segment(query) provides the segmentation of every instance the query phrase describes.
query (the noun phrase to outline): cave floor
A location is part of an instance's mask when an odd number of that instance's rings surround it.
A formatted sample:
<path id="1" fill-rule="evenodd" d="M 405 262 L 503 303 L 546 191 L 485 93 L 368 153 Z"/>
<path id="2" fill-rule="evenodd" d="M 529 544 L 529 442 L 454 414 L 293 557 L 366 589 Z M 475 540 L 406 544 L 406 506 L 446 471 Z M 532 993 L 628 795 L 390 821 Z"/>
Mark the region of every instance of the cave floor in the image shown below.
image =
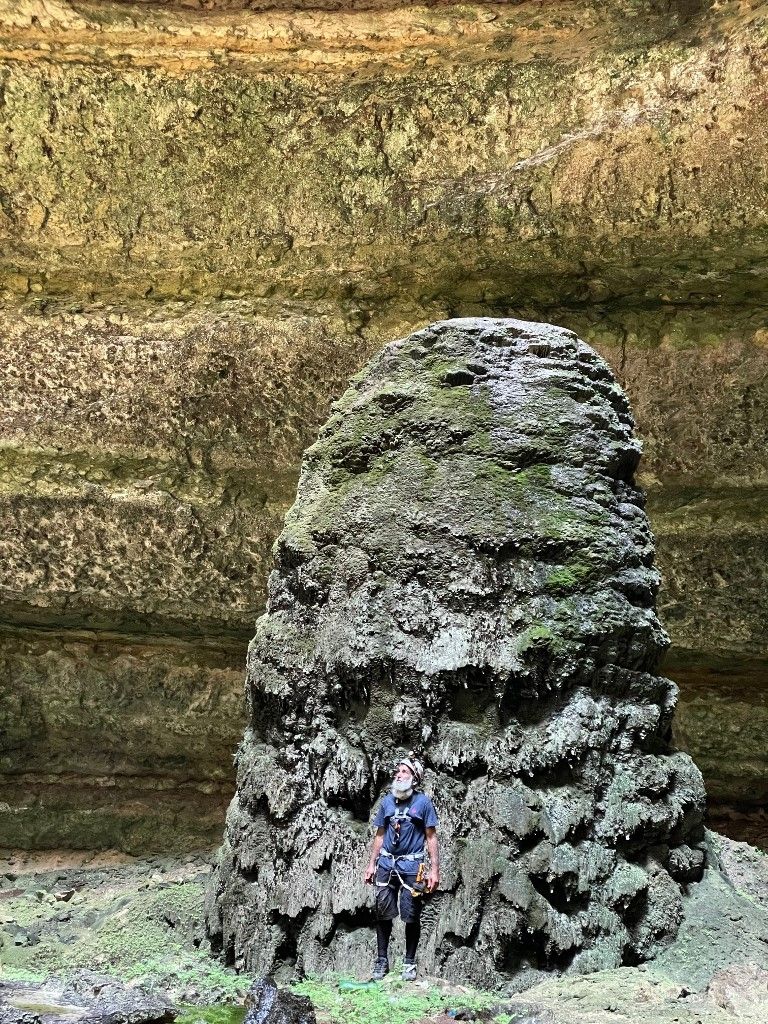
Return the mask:
<path id="1" fill-rule="evenodd" d="M 701 883 L 689 886 L 685 897 L 686 917 L 675 942 L 653 963 L 584 975 L 551 978 L 522 993 L 480 993 L 439 978 L 422 978 L 414 985 L 405 985 L 392 976 L 375 989 L 340 991 L 337 978 L 312 979 L 299 987 L 314 999 L 319 1024 L 427 1021 L 446 1024 L 457 1010 L 472 1008 L 481 1019 L 507 1024 L 524 1019 L 541 1024 L 724 1024 L 735 1021 L 763 1023 L 768 1019 L 768 856 L 749 846 L 710 833 L 713 864 Z M 26 852 L 0 851 L 0 979 L 37 981 L 84 967 L 164 991 L 178 1004 L 205 1006 L 241 1005 L 251 980 L 223 967 L 207 953 L 202 923 L 204 891 L 213 855 L 209 850 L 177 858 L 132 858 L 120 853 Z"/>

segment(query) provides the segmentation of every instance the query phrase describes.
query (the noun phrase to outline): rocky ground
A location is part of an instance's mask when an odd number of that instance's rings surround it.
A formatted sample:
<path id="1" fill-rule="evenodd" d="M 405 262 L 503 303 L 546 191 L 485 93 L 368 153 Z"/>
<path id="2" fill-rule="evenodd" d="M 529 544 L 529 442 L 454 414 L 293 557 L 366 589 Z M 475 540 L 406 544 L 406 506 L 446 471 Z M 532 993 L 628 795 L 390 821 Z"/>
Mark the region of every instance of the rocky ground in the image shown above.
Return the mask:
<path id="1" fill-rule="evenodd" d="M 763 1024 L 768 1017 L 768 857 L 749 846 L 711 835 L 710 846 L 716 862 L 686 895 L 686 919 L 676 941 L 654 963 L 588 975 L 553 978 L 521 994 L 479 993 L 427 977 L 408 987 L 392 977 L 379 987 L 346 990 L 337 978 L 305 980 L 299 989 L 312 997 L 320 1024 L 342 1021 L 358 1024 L 400 1024 L 427 1020 L 443 1024 L 452 1019 L 485 1019 L 514 1024 L 731 1024 L 735 1021 Z M 233 1021 L 241 1016 L 244 996 L 252 980 L 221 967 L 208 953 L 202 930 L 203 891 L 211 860 L 208 852 L 179 859 L 137 860 L 120 855 L 6 854 L 0 862 L 1 983 L 65 978 L 82 968 L 110 975 L 142 991 L 166 996 L 178 1007 L 187 1006 L 182 1021 Z"/>
<path id="2" fill-rule="evenodd" d="M 177 1002 L 210 1004 L 242 999 L 249 982 L 220 967 L 207 953 L 202 923 L 203 890 L 213 854 L 209 851 L 180 858 L 135 859 L 119 854 L 47 854 L 10 853 L 0 865 L 1 877 L 0 903 L 2 979 L 38 981 L 46 977 L 83 968 L 106 973 L 126 982 L 150 981 Z"/>

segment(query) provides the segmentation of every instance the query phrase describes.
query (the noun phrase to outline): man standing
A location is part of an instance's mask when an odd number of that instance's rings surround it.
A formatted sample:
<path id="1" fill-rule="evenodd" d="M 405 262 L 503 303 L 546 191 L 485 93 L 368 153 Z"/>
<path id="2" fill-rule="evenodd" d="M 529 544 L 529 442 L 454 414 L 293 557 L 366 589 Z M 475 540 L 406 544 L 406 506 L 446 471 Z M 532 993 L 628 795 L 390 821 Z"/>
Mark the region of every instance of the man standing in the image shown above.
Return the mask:
<path id="1" fill-rule="evenodd" d="M 377 953 L 372 974 L 373 980 L 381 980 L 389 971 L 388 949 L 394 920 L 398 913 L 398 896 L 400 915 L 405 924 L 406 943 L 402 979 L 411 981 L 416 979 L 416 951 L 421 932 L 420 920 L 425 894 L 432 892 L 439 883 L 439 855 L 436 829 L 438 821 L 434 806 L 430 798 L 417 790 L 423 776 L 423 767 L 412 752 L 397 761 L 390 794 L 384 796 L 373 823 L 376 830 L 369 862 L 365 872 L 365 883 L 375 882 L 377 918 Z M 427 875 L 425 861 L 425 845 L 429 856 L 429 871 Z"/>

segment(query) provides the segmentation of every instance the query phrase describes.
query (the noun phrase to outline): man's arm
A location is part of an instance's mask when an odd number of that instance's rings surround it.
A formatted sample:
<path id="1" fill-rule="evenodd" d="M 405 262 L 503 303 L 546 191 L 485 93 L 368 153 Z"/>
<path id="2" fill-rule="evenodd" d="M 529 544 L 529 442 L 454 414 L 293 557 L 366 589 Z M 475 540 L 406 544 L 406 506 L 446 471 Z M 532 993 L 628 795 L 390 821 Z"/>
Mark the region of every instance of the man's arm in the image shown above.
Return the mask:
<path id="1" fill-rule="evenodd" d="M 439 853 L 437 832 L 435 827 L 426 827 L 426 841 L 430 862 L 430 872 L 427 880 L 426 891 L 430 892 L 437 888 L 440 880 L 439 867 Z"/>
<path id="2" fill-rule="evenodd" d="M 383 845 L 385 831 L 385 827 L 379 827 L 374 837 L 371 852 L 370 859 L 365 872 L 364 879 L 366 884 L 371 883 L 374 878 L 376 870 L 376 861 Z"/>

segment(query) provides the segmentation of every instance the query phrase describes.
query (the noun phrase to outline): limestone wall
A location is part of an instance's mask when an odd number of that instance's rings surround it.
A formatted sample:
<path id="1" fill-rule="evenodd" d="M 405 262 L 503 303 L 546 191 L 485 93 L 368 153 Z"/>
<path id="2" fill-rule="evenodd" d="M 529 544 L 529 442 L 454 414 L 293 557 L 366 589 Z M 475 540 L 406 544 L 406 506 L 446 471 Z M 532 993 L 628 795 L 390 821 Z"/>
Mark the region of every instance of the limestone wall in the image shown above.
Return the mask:
<path id="1" fill-rule="evenodd" d="M 717 802 L 750 807 L 764 800 L 761 709 L 766 688 L 766 428 L 768 333 L 765 310 L 767 5 L 760 3 L 559 2 L 461 5 L 204 3 L 0 2 L 0 347 L 0 556 L 0 597 L 7 717 L 2 738 L 1 830 L 8 845 L 91 845 L 102 834 L 133 849 L 151 844 L 163 817 L 162 845 L 215 838 L 237 737 L 245 647 L 262 604 L 270 549 L 294 492 L 302 453 L 350 374 L 385 342 L 438 318 L 460 315 L 515 315 L 570 326 L 606 356 L 630 397 L 647 450 L 642 470 L 664 581 L 659 611 L 675 642 L 669 669 L 684 684 L 679 736 L 698 758 Z M 158 812 L 161 785 L 174 807 Z"/>

